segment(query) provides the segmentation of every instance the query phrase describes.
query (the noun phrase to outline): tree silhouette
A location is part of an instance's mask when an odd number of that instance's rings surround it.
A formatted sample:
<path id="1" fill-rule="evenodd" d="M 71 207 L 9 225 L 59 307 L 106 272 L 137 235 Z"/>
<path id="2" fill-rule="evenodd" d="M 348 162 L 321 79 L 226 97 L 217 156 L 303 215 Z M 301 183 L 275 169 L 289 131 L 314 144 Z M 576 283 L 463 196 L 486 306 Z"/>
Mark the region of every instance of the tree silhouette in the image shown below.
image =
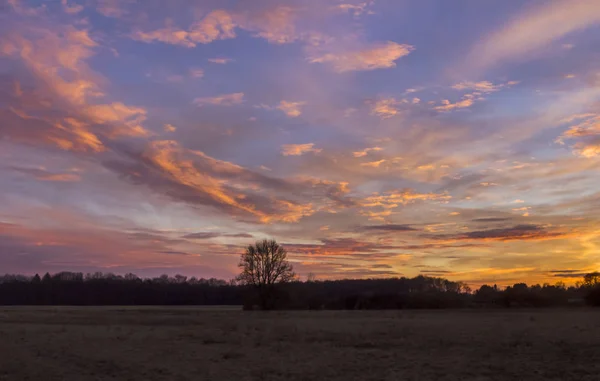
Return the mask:
<path id="1" fill-rule="evenodd" d="M 583 286 L 588 287 L 596 287 L 600 285 L 600 272 L 595 272 L 584 275 L 584 278 L 583 282 Z"/>
<path id="2" fill-rule="evenodd" d="M 261 309 L 271 309 L 275 291 L 275 286 L 279 283 L 286 283 L 294 279 L 296 275 L 291 264 L 287 259 L 287 251 L 274 240 L 267 240 L 265 239 L 247 247 L 245 252 L 241 256 L 239 266 L 241 273 L 237 278 L 240 283 L 250 286 L 257 291 Z"/>

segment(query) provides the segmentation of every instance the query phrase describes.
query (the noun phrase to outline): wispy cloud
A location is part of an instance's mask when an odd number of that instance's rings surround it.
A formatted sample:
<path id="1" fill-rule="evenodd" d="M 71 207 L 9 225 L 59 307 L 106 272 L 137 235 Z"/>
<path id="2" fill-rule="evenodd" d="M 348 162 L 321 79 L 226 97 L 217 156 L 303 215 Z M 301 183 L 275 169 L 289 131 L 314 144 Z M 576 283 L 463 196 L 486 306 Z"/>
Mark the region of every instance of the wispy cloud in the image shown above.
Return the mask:
<path id="1" fill-rule="evenodd" d="M 84 7 L 82 5 L 78 4 L 73 4 L 75 5 L 69 4 L 69 0 L 61 0 L 61 4 L 63 7 L 63 9 L 66 13 L 71 14 L 76 14 L 82 11 L 83 11 Z"/>
<path id="2" fill-rule="evenodd" d="M 314 153 L 318 153 L 322 151 L 322 149 L 314 148 L 314 143 L 308 143 L 306 144 L 286 144 L 281 147 L 281 152 L 283 156 L 299 156 L 310 152 Z"/>
<path id="3" fill-rule="evenodd" d="M 387 161 L 385 159 L 381 159 L 381 160 L 374 161 L 362 163 L 360 165 L 364 167 L 369 167 L 376 168 L 381 167 L 379 166 Z"/>
<path id="4" fill-rule="evenodd" d="M 312 63 L 322 63 L 331 65 L 334 71 L 341 73 L 352 71 L 365 71 L 379 69 L 387 69 L 396 67 L 396 61 L 401 58 L 409 54 L 414 50 L 413 46 L 406 44 L 400 44 L 389 41 L 384 43 L 377 43 L 357 49 L 342 50 L 338 52 L 328 52 L 317 54 L 308 60 Z"/>
<path id="5" fill-rule="evenodd" d="M 223 65 L 234 61 L 233 59 L 229 58 L 210 58 L 209 57 L 208 62 L 218 64 L 223 64 Z"/>
<path id="6" fill-rule="evenodd" d="M 380 147 L 375 146 L 377 147 L 374 147 L 366 148 L 360 151 L 357 151 L 353 152 L 353 156 L 356 157 L 363 157 L 368 155 L 370 151 L 371 152 L 374 152 L 381 151 L 384 149 Z"/>
<path id="7" fill-rule="evenodd" d="M 132 38 L 141 41 L 149 43 L 156 41 L 171 44 L 184 46 L 190 48 L 197 46 L 197 44 L 206 44 L 218 40 L 236 38 L 235 30 L 236 26 L 231 15 L 227 11 L 221 10 L 216 10 L 211 12 L 203 18 L 195 23 L 187 30 L 183 30 L 173 26 L 168 26 L 164 28 L 146 32 L 138 30 L 132 34 Z"/>
<path id="8" fill-rule="evenodd" d="M 443 100 L 440 105 L 435 107 L 436 110 L 441 111 L 452 111 L 458 109 L 462 109 L 471 107 L 475 103 L 476 97 L 472 94 L 465 94 L 462 99 L 454 103 L 448 100 Z M 483 98 L 478 98 L 481 99 Z"/>
<path id="9" fill-rule="evenodd" d="M 176 127 L 171 124 L 165 124 L 163 127 L 164 131 L 169 132 L 174 132 L 178 129 Z"/>
<path id="10" fill-rule="evenodd" d="M 193 103 L 198 106 L 207 105 L 205 104 L 224 106 L 230 106 L 243 103 L 244 101 L 244 93 L 241 92 L 237 93 L 224 94 L 213 97 L 202 97 L 194 99 Z"/>
<path id="11" fill-rule="evenodd" d="M 371 107 L 371 114 L 378 116 L 384 119 L 393 117 L 400 113 L 398 106 L 401 102 L 393 98 L 389 98 L 385 99 L 380 99 L 374 102 Z"/>
<path id="12" fill-rule="evenodd" d="M 468 56 L 466 66 L 476 70 L 483 69 L 505 62 L 525 60 L 549 45 L 555 41 L 574 32 L 588 28 L 600 22 L 600 2 L 586 0 L 554 0 L 522 12 L 503 27 L 487 36 L 476 45 Z"/>
<path id="13" fill-rule="evenodd" d="M 201 68 L 194 68 L 190 69 L 190 76 L 193 78 L 200 78 L 204 77 L 204 70 Z"/>
<path id="14" fill-rule="evenodd" d="M 282 100 L 277 107 L 277 109 L 281 110 L 283 112 L 289 117 L 297 117 L 301 115 L 302 114 L 301 107 L 305 105 L 307 103 L 305 102 L 293 102 Z"/>

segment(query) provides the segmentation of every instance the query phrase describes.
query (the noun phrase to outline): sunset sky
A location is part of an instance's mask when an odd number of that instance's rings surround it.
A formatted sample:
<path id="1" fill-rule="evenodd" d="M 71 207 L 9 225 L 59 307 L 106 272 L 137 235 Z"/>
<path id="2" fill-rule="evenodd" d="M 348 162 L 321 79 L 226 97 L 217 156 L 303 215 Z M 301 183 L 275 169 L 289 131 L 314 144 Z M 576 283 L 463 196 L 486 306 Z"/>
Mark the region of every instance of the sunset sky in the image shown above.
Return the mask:
<path id="1" fill-rule="evenodd" d="M 600 1 L 379 0 L 362 2 L 323 0 L 184 1 L 134 0 L 1 0 L 0 5 L 0 273 L 38 273 L 63 271 L 134 273 L 145 277 L 164 273 L 231 279 L 237 272 L 237 261 L 245 246 L 261 238 L 275 238 L 285 246 L 302 280 L 311 271 L 318 279 L 432 275 L 470 283 L 575 282 L 583 273 L 600 269 Z"/>

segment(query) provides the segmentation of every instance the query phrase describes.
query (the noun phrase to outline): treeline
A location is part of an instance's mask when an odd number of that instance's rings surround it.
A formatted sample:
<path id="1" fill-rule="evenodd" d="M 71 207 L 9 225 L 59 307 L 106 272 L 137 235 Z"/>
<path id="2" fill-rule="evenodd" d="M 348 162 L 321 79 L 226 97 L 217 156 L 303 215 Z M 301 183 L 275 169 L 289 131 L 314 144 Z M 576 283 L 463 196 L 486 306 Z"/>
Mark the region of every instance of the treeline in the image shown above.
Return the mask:
<path id="1" fill-rule="evenodd" d="M 110 273 L 99 273 L 87 274 L 68 272 L 61 272 L 53 275 L 47 274 L 40 278 L 40 276 L 28 277 L 20 275 L 6 275 L 0 278 L 0 305 L 161 305 L 237 305 L 242 304 L 242 296 L 238 287 L 234 286 L 223 280 L 215 279 L 203 279 L 189 278 L 179 275 L 172 277 L 165 275 L 159 277 L 142 279 L 133 274 L 127 274 L 123 276 Z"/>
<path id="2" fill-rule="evenodd" d="M 600 273 L 587 274 L 576 286 L 567 287 L 561 283 L 529 286 L 521 283 L 502 289 L 496 286 L 485 285 L 473 291 L 464 283 L 451 281 L 441 278 L 422 276 L 410 278 L 292 282 L 277 286 L 273 303 L 274 309 L 357 309 L 472 308 L 545 307 L 589 305 L 600 306 Z M 36 276 L 9 275 L 0 276 L 0 305 L 227 305 L 243 305 L 247 309 L 255 309 L 257 304 L 255 289 L 218 279 L 189 278 L 179 275 L 172 277 L 165 275 L 155 278 L 140 278 L 132 274 L 118 275 L 101 273 L 87 274 L 68 272 L 63 272 L 52 275 Z"/>

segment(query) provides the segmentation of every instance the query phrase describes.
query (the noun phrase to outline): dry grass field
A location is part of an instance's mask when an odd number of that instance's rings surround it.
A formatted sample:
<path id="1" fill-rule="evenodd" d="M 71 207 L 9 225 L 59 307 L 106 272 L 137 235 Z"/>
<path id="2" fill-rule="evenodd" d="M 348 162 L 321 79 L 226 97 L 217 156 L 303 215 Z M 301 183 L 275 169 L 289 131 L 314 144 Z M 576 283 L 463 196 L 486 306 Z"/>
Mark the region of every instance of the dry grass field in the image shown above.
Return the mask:
<path id="1" fill-rule="evenodd" d="M 133 308 L 16 307 L 0 309 L 0 380 L 215 380 L 311 380 L 600 380 L 600 311 L 587 310 L 523 311 L 413 311 L 367 312 L 357 311 L 281 312 L 268 313 L 196 308 Z"/>

